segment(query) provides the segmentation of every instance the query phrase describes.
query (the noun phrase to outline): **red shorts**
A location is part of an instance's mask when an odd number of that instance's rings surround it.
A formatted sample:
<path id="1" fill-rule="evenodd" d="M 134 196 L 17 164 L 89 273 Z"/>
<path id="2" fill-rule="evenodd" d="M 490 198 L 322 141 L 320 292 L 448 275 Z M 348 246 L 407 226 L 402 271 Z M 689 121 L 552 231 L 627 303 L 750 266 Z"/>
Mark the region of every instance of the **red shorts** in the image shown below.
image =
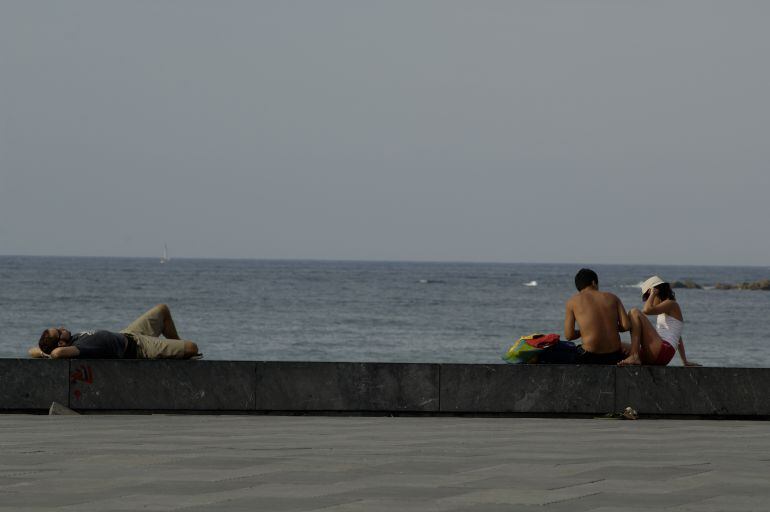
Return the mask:
<path id="1" fill-rule="evenodd" d="M 658 365 L 665 366 L 671 361 L 674 356 L 676 352 L 675 348 L 671 344 L 666 341 L 662 341 L 660 350 L 658 356 L 653 364 Z"/>

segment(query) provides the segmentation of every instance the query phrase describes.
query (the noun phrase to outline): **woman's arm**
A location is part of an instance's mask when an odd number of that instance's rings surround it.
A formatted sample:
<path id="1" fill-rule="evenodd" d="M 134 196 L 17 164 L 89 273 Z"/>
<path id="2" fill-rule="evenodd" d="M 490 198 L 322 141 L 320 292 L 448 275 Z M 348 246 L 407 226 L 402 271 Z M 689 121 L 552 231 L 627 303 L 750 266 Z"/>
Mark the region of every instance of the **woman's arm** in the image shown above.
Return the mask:
<path id="1" fill-rule="evenodd" d="M 658 289 L 653 288 L 643 306 L 643 313 L 647 315 L 658 315 L 663 313 L 670 314 L 676 306 L 676 302 L 670 299 L 664 300 L 655 305 L 655 299 L 658 295 Z"/>
<path id="2" fill-rule="evenodd" d="M 649 293 L 647 298 L 642 308 L 643 313 L 648 315 L 653 314 L 652 311 L 654 308 L 654 300 L 658 293 L 658 291 L 656 288 L 652 288 Z"/>
<path id="3" fill-rule="evenodd" d="M 700 364 L 687 360 L 685 350 L 683 339 L 680 337 L 678 344 L 678 350 L 682 361 L 684 366 L 697 367 L 701 366 Z"/>

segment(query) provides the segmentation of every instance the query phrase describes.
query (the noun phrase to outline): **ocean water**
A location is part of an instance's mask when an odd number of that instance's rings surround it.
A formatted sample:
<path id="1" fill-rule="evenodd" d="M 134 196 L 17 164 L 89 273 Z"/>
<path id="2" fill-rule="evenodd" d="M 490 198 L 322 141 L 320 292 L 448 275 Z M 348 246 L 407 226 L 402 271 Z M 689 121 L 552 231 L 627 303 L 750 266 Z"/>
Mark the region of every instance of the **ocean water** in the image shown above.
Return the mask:
<path id="1" fill-rule="evenodd" d="M 207 359 L 345 361 L 501 363 L 500 356 L 518 336 L 534 332 L 562 332 L 564 303 L 574 293 L 573 276 L 581 264 L 511 264 L 222 260 L 175 259 L 162 266 L 157 259 L 33 257 L 0 257 L 0 357 L 24 357 L 46 326 L 64 325 L 73 331 L 93 329 L 120 330 L 153 304 L 169 303 L 181 336 L 198 342 Z M 770 291 L 677 290 L 686 321 L 684 336 L 689 358 L 708 366 L 763 367 L 770 365 L 770 346 L 767 333 Z M 635 285 L 653 273 L 670 280 L 690 278 L 703 285 L 770 278 L 770 268 L 595 265 L 602 289 L 616 293 L 628 308 L 640 305 L 639 290 Z"/>

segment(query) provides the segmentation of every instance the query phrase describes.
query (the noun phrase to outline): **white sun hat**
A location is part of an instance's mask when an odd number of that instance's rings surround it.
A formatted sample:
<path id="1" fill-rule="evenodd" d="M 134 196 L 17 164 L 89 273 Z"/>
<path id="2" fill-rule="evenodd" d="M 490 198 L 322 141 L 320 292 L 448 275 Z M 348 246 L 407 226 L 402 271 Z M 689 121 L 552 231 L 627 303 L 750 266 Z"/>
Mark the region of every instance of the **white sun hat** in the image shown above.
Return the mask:
<path id="1" fill-rule="evenodd" d="M 646 280 L 641 286 L 642 295 L 644 295 L 648 292 L 653 288 L 661 284 L 667 283 L 660 276 L 655 275 Z"/>

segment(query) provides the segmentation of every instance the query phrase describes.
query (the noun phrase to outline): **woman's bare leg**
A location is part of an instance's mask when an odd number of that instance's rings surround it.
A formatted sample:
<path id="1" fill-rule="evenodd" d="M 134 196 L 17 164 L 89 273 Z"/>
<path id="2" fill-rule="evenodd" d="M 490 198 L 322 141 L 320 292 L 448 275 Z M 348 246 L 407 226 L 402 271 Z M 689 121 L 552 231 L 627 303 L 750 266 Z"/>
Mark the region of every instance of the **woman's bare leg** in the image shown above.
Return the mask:
<path id="1" fill-rule="evenodd" d="M 626 365 L 652 364 L 657 359 L 661 346 L 661 341 L 655 329 L 645 315 L 639 310 L 635 308 L 629 312 L 629 318 L 631 322 L 631 350 L 629 356 L 617 364 L 621 366 Z"/>
<path id="2" fill-rule="evenodd" d="M 642 328 L 639 316 L 640 311 L 635 308 L 629 311 L 629 319 L 631 323 L 631 327 L 630 331 L 631 337 L 631 344 L 629 353 L 627 357 L 618 363 L 619 366 L 630 365 L 640 365 L 641 363 L 640 353 L 641 339 L 641 334 Z"/>

